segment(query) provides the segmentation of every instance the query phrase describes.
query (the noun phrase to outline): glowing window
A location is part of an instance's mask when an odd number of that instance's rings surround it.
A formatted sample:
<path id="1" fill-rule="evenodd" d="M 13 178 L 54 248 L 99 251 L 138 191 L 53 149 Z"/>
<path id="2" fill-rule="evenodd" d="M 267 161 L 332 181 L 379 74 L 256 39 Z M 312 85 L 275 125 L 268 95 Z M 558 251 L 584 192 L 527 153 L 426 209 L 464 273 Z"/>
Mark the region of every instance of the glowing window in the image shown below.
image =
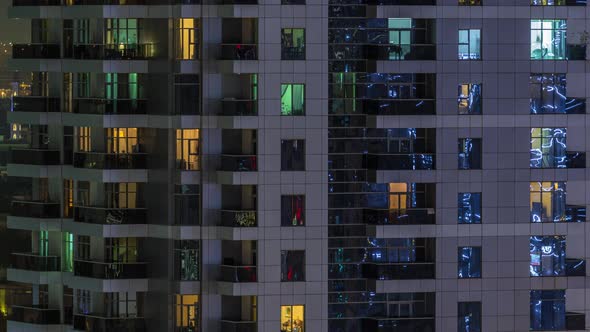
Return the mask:
<path id="1" fill-rule="evenodd" d="M 176 308 L 175 309 L 176 315 L 175 325 L 179 330 L 184 331 L 199 331 L 198 317 L 199 317 L 198 311 L 199 309 L 199 295 L 181 295 L 177 294 L 175 304 Z"/>
<path id="2" fill-rule="evenodd" d="M 530 168 L 566 168 L 568 159 L 567 153 L 566 128 L 531 128 L 530 151 Z"/>
<path id="3" fill-rule="evenodd" d="M 531 59 L 537 60 L 541 59 L 558 60 L 566 59 L 566 38 L 567 24 L 566 20 L 544 20 L 536 19 L 531 21 L 531 26 L 530 30 L 531 36 Z"/>
<path id="4" fill-rule="evenodd" d="M 140 152 L 140 147 L 138 143 L 138 128 L 105 128 L 107 139 L 107 153 L 136 153 Z"/>
<path id="5" fill-rule="evenodd" d="M 305 60 L 305 29 L 299 28 L 287 28 L 281 30 L 281 60 Z"/>
<path id="6" fill-rule="evenodd" d="M 305 115 L 305 84 L 281 84 L 281 115 L 300 116 Z"/>
<path id="7" fill-rule="evenodd" d="M 477 29 L 460 29 L 459 32 L 458 57 L 459 60 L 481 60 L 481 30 Z"/>
<path id="8" fill-rule="evenodd" d="M 473 114 L 477 115 L 482 114 L 482 84 L 474 84 L 468 83 L 466 84 L 460 84 L 458 87 L 458 104 L 459 114 Z"/>
<path id="9" fill-rule="evenodd" d="M 566 216 L 566 182 L 530 182 L 530 212 L 531 222 L 563 222 L 567 221 Z"/>
<path id="10" fill-rule="evenodd" d="M 92 150 L 91 137 L 91 127 L 77 127 L 78 139 L 78 151 L 85 152 L 89 152 Z"/>
<path id="11" fill-rule="evenodd" d="M 183 60 L 193 60 L 198 59 L 199 50 L 198 47 L 198 21 L 193 18 L 181 18 L 176 21 L 177 26 L 176 27 L 177 30 L 175 43 L 176 49 L 176 58 Z"/>
<path id="12" fill-rule="evenodd" d="M 305 326 L 305 314 L 304 305 L 282 305 L 281 308 L 281 332 L 304 332 Z"/>
<path id="13" fill-rule="evenodd" d="M 199 170 L 200 165 L 199 162 L 199 135 L 200 137 L 199 129 L 176 129 L 176 164 L 178 169 L 187 170 Z"/>

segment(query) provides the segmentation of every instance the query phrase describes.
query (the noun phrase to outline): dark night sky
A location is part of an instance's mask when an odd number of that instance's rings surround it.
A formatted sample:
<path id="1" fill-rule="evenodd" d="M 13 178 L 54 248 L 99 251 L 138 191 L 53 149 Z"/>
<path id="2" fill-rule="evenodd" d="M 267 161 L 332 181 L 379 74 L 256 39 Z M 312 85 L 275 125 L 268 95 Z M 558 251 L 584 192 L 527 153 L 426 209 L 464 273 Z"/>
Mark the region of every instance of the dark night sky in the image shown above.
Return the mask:
<path id="1" fill-rule="evenodd" d="M 10 42 L 30 42 L 29 34 L 30 36 L 30 21 L 26 20 L 18 19 L 7 19 L 7 8 L 13 0 L 0 0 L 0 43 L 3 42 L 5 43 Z"/>

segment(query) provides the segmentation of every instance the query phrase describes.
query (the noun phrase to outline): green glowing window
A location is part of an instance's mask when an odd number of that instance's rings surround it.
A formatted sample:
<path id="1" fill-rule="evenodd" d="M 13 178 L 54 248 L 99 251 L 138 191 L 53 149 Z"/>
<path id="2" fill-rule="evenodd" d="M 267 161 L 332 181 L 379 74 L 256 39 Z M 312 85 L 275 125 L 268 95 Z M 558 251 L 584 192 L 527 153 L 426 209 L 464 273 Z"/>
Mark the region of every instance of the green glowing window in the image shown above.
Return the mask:
<path id="1" fill-rule="evenodd" d="M 63 264 L 62 269 L 66 272 L 73 272 L 74 242 L 74 235 L 68 232 L 64 232 L 63 235 L 63 256 L 62 254 L 63 260 Z"/>
<path id="2" fill-rule="evenodd" d="M 567 24 L 566 20 L 544 20 L 536 19 L 531 21 L 531 59 L 538 60 L 542 59 L 555 60 L 561 60 L 566 59 L 566 38 Z"/>
<path id="3" fill-rule="evenodd" d="M 39 255 L 42 256 L 47 256 L 48 254 L 48 231 L 40 231 L 39 234 Z"/>
<path id="4" fill-rule="evenodd" d="M 305 29 L 299 28 L 287 28 L 281 30 L 281 48 L 282 60 L 305 60 Z"/>
<path id="5" fill-rule="evenodd" d="M 281 115 L 288 116 L 300 116 L 305 115 L 305 84 L 281 84 Z"/>

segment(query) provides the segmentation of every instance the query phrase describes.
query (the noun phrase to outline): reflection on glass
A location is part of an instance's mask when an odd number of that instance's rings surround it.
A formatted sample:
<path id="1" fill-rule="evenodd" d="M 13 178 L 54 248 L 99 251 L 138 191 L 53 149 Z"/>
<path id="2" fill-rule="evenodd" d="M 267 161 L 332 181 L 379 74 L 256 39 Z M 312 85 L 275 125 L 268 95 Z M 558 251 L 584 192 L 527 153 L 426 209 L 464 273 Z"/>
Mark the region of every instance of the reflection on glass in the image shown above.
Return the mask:
<path id="1" fill-rule="evenodd" d="M 566 222 L 566 182 L 530 182 L 530 200 L 531 222 Z"/>
<path id="2" fill-rule="evenodd" d="M 481 247 L 459 247 L 458 252 L 458 278 L 481 278 Z"/>
<path id="3" fill-rule="evenodd" d="M 567 168 L 567 155 L 566 128 L 531 128 L 530 166 L 532 168 Z"/>
<path id="4" fill-rule="evenodd" d="M 481 193 L 458 193 L 458 224 L 477 224 L 481 223 L 481 215 L 482 217 L 481 208 Z"/>
<path id="5" fill-rule="evenodd" d="M 478 115 L 482 114 L 482 84 L 470 84 L 460 84 L 458 87 L 458 100 L 459 114 L 473 114 Z"/>
<path id="6" fill-rule="evenodd" d="M 540 330 L 544 331 L 549 330 L 566 330 L 566 315 L 565 290 L 530 290 L 530 330 Z"/>
<path id="7" fill-rule="evenodd" d="M 481 302 L 458 302 L 458 332 L 481 332 Z"/>
<path id="8" fill-rule="evenodd" d="M 530 276 L 561 276 L 565 275 L 566 251 L 566 241 L 565 236 L 532 236 L 530 239 Z"/>

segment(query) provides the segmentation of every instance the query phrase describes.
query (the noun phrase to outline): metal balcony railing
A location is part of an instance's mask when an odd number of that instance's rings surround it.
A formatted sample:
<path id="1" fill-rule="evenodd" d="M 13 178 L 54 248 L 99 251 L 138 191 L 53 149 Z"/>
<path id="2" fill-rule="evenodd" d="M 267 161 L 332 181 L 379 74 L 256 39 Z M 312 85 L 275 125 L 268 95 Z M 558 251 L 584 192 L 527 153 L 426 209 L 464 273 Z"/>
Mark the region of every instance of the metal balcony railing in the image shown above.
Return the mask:
<path id="1" fill-rule="evenodd" d="M 12 313 L 8 316 L 8 320 L 26 323 L 31 324 L 41 325 L 45 325 L 60 324 L 60 309 L 47 308 L 46 306 L 22 306 L 14 305 L 10 308 L 12 309 Z"/>
<path id="2" fill-rule="evenodd" d="M 73 46 L 73 57 L 76 59 L 103 60 L 142 60 L 155 58 L 156 52 L 155 53 L 156 45 L 154 44 L 79 44 Z"/>
<path id="3" fill-rule="evenodd" d="M 221 331 L 226 332 L 257 332 L 257 322 L 253 321 L 237 321 L 225 320 L 221 320 L 220 323 L 221 327 Z"/>
<path id="4" fill-rule="evenodd" d="M 60 218 L 60 203 L 58 202 L 27 201 L 19 200 L 14 200 L 11 202 L 10 215 L 17 217 L 42 218 Z"/>
<path id="5" fill-rule="evenodd" d="M 221 43 L 221 54 L 220 59 L 225 60 L 258 60 L 258 50 L 256 44 L 231 44 Z"/>
<path id="6" fill-rule="evenodd" d="M 12 57 L 15 59 L 56 59 L 60 58 L 60 44 L 14 44 L 12 47 Z"/>
<path id="7" fill-rule="evenodd" d="M 60 257 L 56 256 L 43 256 L 37 253 L 12 253 L 10 257 L 11 263 L 11 267 L 17 269 L 32 271 L 43 272 L 53 272 L 60 271 Z"/>
<path id="8" fill-rule="evenodd" d="M 100 207 L 74 206 L 74 221 L 79 222 L 95 224 L 122 224 L 126 225 L 141 224 L 147 224 L 147 208 L 106 208 Z"/>
<path id="9" fill-rule="evenodd" d="M 256 210 L 221 210 L 221 215 L 220 226 L 229 227 L 257 227 L 257 214 Z"/>
<path id="10" fill-rule="evenodd" d="M 257 155 L 235 155 L 223 154 L 221 157 L 221 169 L 219 169 L 223 171 L 238 172 L 252 172 L 258 170 L 257 165 Z"/>
<path id="11" fill-rule="evenodd" d="M 73 100 L 73 112 L 83 114 L 147 114 L 147 99 L 116 99 L 94 98 L 77 98 Z"/>
<path id="12" fill-rule="evenodd" d="M 113 263 L 93 261 L 74 260 L 74 275 L 79 276 L 98 279 L 142 279 L 147 277 L 147 263 L 142 262 L 136 263 Z"/>
<path id="13" fill-rule="evenodd" d="M 257 266 L 244 266 L 224 265 L 220 265 L 220 280 L 222 281 L 235 283 L 246 282 L 257 282 Z"/>
<path id="14" fill-rule="evenodd" d="M 106 317 L 91 315 L 81 315 L 75 314 L 73 318 L 73 328 L 77 330 L 103 332 L 142 332 L 146 331 L 145 320 L 143 317 Z"/>
<path id="15" fill-rule="evenodd" d="M 52 165 L 61 165 L 60 156 L 60 150 L 34 149 L 12 149 L 10 155 L 10 163 L 16 164 L 35 165 L 43 166 Z"/>
<path id="16" fill-rule="evenodd" d="M 147 166 L 147 153 L 108 153 L 86 152 L 75 152 L 74 155 L 73 166 L 76 168 L 101 169 L 145 169 Z"/>
<path id="17" fill-rule="evenodd" d="M 61 112 L 60 102 L 60 98 L 56 97 L 34 96 L 13 96 L 13 112 Z"/>
<path id="18" fill-rule="evenodd" d="M 221 100 L 222 105 L 221 115 L 226 116 L 256 116 L 258 112 L 257 111 L 258 101 L 254 99 L 241 99 L 225 98 Z"/>

